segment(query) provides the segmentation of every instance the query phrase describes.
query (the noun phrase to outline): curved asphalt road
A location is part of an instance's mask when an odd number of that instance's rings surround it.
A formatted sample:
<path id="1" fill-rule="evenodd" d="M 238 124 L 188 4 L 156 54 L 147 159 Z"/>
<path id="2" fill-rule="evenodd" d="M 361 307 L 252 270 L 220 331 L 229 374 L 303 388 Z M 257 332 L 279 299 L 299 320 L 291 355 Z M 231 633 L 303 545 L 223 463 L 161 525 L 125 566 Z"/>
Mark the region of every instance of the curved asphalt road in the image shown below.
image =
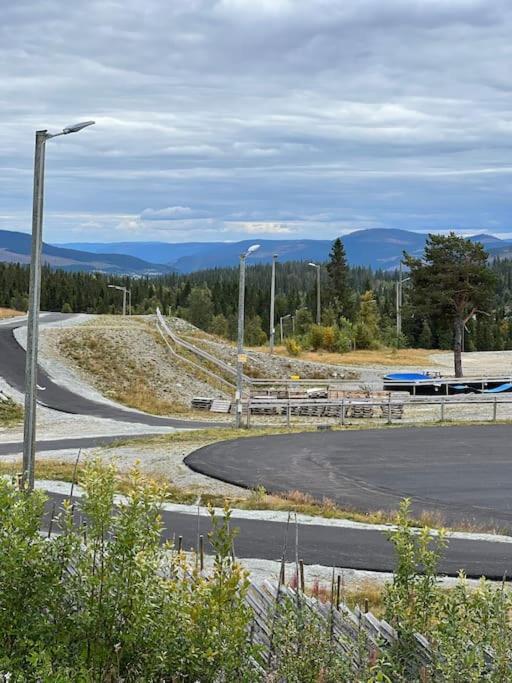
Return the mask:
<path id="1" fill-rule="evenodd" d="M 38 367 L 38 386 L 44 387 L 44 391 L 38 391 L 38 402 L 50 408 L 63 412 L 86 415 L 132 423 L 137 423 L 152 426 L 168 426 L 178 428 L 196 428 L 218 426 L 208 422 L 196 422 L 155 416 L 94 401 L 83 397 L 53 382 L 42 369 Z M 20 392 L 24 393 L 25 352 L 18 343 L 13 333 L 14 329 L 26 325 L 26 319 L 22 318 L 0 323 L 0 376 L 10 385 Z M 71 318 L 74 316 L 56 313 L 50 313 L 41 315 L 41 324 Z"/>
<path id="2" fill-rule="evenodd" d="M 453 450 L 453 439 L 446 441 L 446 435 L 456 436 L 455 428 L 441 430 L 399 430 L 346 432 L 281 436 L 243 440 L 243 446 L 237 441 L 215 444 L 188 457 L 186 464 L 211 476 L 250 486 L 262 484 L 269 490 L 309 489 L 316 497 L 328 496 L 344 504 L 348 502 L 359 508 L 361 504 L 396 507 L 397 500 L 410 491 L 416 494 L 415 503 L 425 492 L 426 482 L 431 481 L 430 500 L 435 500 L 437 506 L 451 502 L 450 511 L 461 484 L 453 488 L 451 499 L 443 470 L 439 468 L 440 451 L 451 454 L 452 468 L 468 464 L 461 457 L 477 435 L 471 428 L 465 428 L 467 446 Z M 307 524 L 299 527 L 300 556 L 306 563 L 390 572 L 394 566 L 394 550 L 381 531 Z M 462 569 L 469 575 L 501 579 L 512 568 L 512 543 L 451 539 L 440 567 L 443 573 L 455 575 Z M 57 410 L 149 425 L 166 425 L 176 427 L 201 427 L 203 423 L 162 418 L 122 409 L 85 399 L 54 383 L 40 369 L 39 384 L 47 388 L 39 396 L 41 403 Z M 232 525 L 240 531 L 235 544 L 238 557 L 278 560 L 282 556 L 285 537 L 288 533 L 288 560 L 294 560 L 293 540 L 296 529 L 281 522 L 239 519 L 234 516 Z M 23 391 L 25 354 L 13 336 L 13 329 L 25 323 L 21 320 L 0 324 L 0 376 L 19 391 Z M 183 536 L 185 549 L 197 545 L 197 515 L 163 511 L 164 537 Z M 111 442 L 119 437 L 85 437 L 38 442 L 37 451 L 92 447 Z M 22 452 L 22 443 L 0 443 L 0 456 Z M 502 465 L 509 466 L 502 444 L 512 433 L 494 426 L 501 438 Z M 499 484 L 504 495 L 509 478 L 496 472 L 495 483 Z M 209 517 L 199 517 L 200 533 L 206 534 L 210 528 Z M 491 431 L 479 428 L 489 435 L 483 441 L 488 456 Z M 57 313 L 44 316 L 46 322 L 64 318 Z M 64 497 L 50 493 L 50 502 L 61 503 Z M 408 477 L 406 491 L 403 478 L 411 466 L 413 475 Z M 480 473 L 479 458 L 473 457 L 472 461 Z M 376 479 L 369 476 L 371 472 L 378 473 Z M 417 491 L 412 485 L 422 482 Z M 508 520 L 507 510 L 501 510 Z M 493 467 L 498 464 L 494 457 Z"/>
<path id="3" fill-rule="evenodd" d="M 342 507 L 363 511 L 396 510 L 402 497 L 411 497 L 414 515 L 426 511 L 440 513 L 444 522 L 449 524 L 465 522 L 481 527 L 512 531 L 512 427 L 505 425 L 378 429 L 295 434 L 248 438 L 213 444 L 196 451 L 186 458 L 187 465 L 198 472 L 246 487 L 264 486 L 270 493 L 297 490 L 311 494 L 317 501 L 327 496 Z"/>

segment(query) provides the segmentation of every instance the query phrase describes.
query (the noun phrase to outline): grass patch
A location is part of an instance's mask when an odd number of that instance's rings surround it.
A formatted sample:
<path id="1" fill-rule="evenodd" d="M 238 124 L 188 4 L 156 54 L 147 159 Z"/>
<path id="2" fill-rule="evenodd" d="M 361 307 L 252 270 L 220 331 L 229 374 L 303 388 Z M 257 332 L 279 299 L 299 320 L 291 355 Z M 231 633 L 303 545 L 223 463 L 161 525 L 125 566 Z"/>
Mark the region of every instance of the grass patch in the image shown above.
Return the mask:
<path id="1" fill-rule="evenodd" d="M 429 367 L 440 365 L 433 357 L 435 350 L 419 349 L 397 349 L 385 347 L 377 350 L 358 350 L 345 353 L 336 353 L 323 350 L 313 351 L 302 351 L 298 359 L 302 360 L 328 364 L 365 366 L 382 365 Z M 297 359 L 289 355 L 285 346 L 278 345 L 273 350 L 279 355 Z M 268 347 L 251 347 L 254 351 L 268 352 Z"/>
<path id="2" fill-rule="evenodd" d="M 22 316 L 26 314 L 25 312 L 19 311 L 18 310 L 5 307 L 0 307 L 0 320 L 9 318 Z"/>
<path id="3" fill-rule="evenodd" d="M 14 426 L 22 422 L 24 414 L 23 408 L 9 397 L 1 398 L 0 396 L 0 426 L 5 427 Z"/>
<path id="4" fill-rule="evenodd" d="M 192 415 L 189 407 L 175 400 L 164 399 L 157 395 L 152 384 L 152 368 L 137 363 L 131 354 L 126 343 L 120 344 L 109 336 L 112 325 L 102 328 L 97 325 L 59 331 L 58 344 L 59 352 L 74 363 L 89 376 L 93 378 L 95 383 L 103 393 L 113 400 L 132 408 L 156 415 L 183 414 Z M 145 321 L 136 321 L 143 328 L 136 334 L 145 333 L 153 337 L 153 330 L 147 330 Z M 128 325 L 123 321 L 120 326 Z M 127 333 L 134 330 L 130 328 Z"/>

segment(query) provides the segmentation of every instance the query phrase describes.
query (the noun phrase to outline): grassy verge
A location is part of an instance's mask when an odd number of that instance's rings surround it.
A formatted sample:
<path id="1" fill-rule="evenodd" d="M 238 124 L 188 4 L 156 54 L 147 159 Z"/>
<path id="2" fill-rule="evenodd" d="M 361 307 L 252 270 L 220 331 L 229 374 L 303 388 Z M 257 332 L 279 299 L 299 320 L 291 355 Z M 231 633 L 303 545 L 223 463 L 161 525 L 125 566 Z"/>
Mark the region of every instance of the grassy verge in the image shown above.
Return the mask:
<path id="1" fill-rule="evenodd" d="M 324 350 L 313 351 L 303 350 L 296 359 L 321 363 L 341 365 L 372 366 L 376 365 L 391 366 L 405 366 L 428 367 L 439 365 L 432 356 L 436 351 L 424 349 L 398 349 L 385 347 L 374 350 L 359 350 L 342 353 L 329 352 Z M 273 348 L 278 355 L 293 358 L 288 353 L 285 346 L 280 345 Z M 268 352 L 268 347 L 251 347 L 255 351 Z"/>
<path id="2" fill-rule="evenodd" d="M 327 497 L 317 500 L 309 494 L 296 490 L 273 494 L 260 487 L 250 492 L 249 496 L 243 497 L 206 493 L 200 494 L 197 489 L 181 488 L 169 482 L 163 482 L 161 477 L 153 477 L 145 475 L 146 479 L 162 489 L 164 500 L 172 503 L 190 505 L 197 504 L 199 494 L 202 506 L 224 507 L 226 503 L 233 509 L 261 511 L 276 511 L 301 514 L 313 517 L 344 520 L 370 524 L 393 524 L 397 522 L 398 510 L 379 510 L 371 512 L 362 512 L 355 509 L 341 507 Z M 225 435 L 246 437 L 255 435 L 243 430 L 207 429 L 181 432 L 153 437 L 144 440 L 145 445 L 149 442 L 158 445 L 173 443 L 184 443 L 199 447 L 205 445 L 205 436 L 210 435 L 210 443 L 227 439 Z M 79 465 L 76 469 L 72 462 L 38 459 L 36 473 L 38 479 L 72 482 L 75 474 L 75 482 L 80 484 L 84 471 L 84 465 Z M 441 513 L 430 511 L 425 511 L 410 521 L 418 528 L 444 529 L 448 528 Z M 490 528 L 485 525 L 461 521 L 460 523 L 450 525 L 449 529 L 454 531 L 500 533 L 500 529 Z M 21 460 L 13 462 L 0 462 L 0 474 L 15 477 L 21 468 Z M 129 487 L 129 473 L 118 472 L 116 478 L 117 492 L 126 493 Z M 141 446 L 140 440 L 126 439 L 111 443 L 107 448 L 126 446 Z M 261 430 L 266 434 L 293 433 L 288 430 Z M 204 438 L 198 439 L 199 434 Z"/>
<path id="3" fill-rule="evenodd" d="M 0 319 L 5 319 L 9 318 L 22 316 L 25 315 L 25 312 L 20 311 L 13 309 L 4 307 L 0 307 Z"/>
<path id="4" fill-rule="evenodd" d="M 108 336 L 112 326 L 101 329 L 99 325 L 62 330 L 59 335 L 58 347 L 63 356 L 68 358 L 89 376 L 94 378 L 96 384 L 109 398 L 126 406 L 157 415 L 181 414 L 192 415 L 190 408 L 177 401 L 163 399 L 156 394 L 147 369 L 137 363 L 123 345 L 116 343 Z M 153 329 L 146 329 L 148 324 L 143 321 L 137 321 L 142 333 L 148 334 L 153 338 Z"/>
<path id="5" fill-rule="evenodd" d="M 10 427 L 19 424 L 23 419 L 23 408 L 19 405 L 9 398 L 0 398 L 0 427 Z"/>

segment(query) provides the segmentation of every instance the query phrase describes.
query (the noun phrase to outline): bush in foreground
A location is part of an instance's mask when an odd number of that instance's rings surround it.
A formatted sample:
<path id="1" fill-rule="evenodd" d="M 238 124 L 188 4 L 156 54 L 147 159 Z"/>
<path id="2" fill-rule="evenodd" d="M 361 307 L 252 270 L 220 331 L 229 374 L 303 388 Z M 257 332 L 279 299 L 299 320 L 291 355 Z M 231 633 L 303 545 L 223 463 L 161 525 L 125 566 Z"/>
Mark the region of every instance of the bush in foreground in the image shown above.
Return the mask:
<path id="1" fill-rule="evenodd" d="M 249 608 L 247 575 L 233 557 L 233 536 L 228 509 L 222 519 L 214 519 L 210 541 L 216 554 L 212 572 L 206 577 L 193 560 L 161 543 L 160 491 L 133 471 L 127 498 L 114 504 L 115 470 L 89 465 L 83 480 L 86 495 L 77 511 L 67 501 L 58 519 L 58 535 L 42 535 L 39 529 L 46 501 L 41 493 L 26 494 L 0 479 L 0 677 L 7 681 L 91 682 L 253 683 L 427 683 L 504 682 L 512 680 L 512 600 L 505 586 L 497 588 L 484 581 L 474 590 L 462 577 L 454 590 L 444 590 L 438 585 L 437 564 L 445 543 L 443 537 L 412 529 L 407 501 L 402 505 L 396 529 L 390 536 L 398 556 L 394 581 L 385 590 L 386 618 L 397 634 L 391 643 L 370 641 L 365 630 L 355 627 L 335 631 L 333 605 L 317 609 L 300 593 L 277 595 L 264 626 L 269 646 L 265 649 L 254 642 L 253 629 L 262 614 Z"/>

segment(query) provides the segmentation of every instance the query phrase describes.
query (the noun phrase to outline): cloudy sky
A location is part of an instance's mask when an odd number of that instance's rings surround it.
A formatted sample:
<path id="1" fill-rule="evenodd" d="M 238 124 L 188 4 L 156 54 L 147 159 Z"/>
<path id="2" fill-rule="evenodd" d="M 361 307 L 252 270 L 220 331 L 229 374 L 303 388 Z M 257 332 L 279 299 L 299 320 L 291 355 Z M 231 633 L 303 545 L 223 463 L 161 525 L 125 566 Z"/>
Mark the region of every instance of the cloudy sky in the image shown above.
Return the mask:
<path id="1" fill-rule="evenodd" d="M 47 145 L 45 239 L 52 242 L 141 240 L 190 241 L 243 239 L 249 237 L 331 237 L 365 227 L 401 227 L 419 231 L 455 229 L 470 232 L 485 230 L 503 236 L 511 232 L 512 146 L 512 3 L 508 0 L 80 0 L 18 0 L 3 4 L 0 31 L 0 228 L 30 231 L 34 129 L 56 130 L 77 120 L 96 119 L 97 125 L 73 136 L 57 138 Z"/>

